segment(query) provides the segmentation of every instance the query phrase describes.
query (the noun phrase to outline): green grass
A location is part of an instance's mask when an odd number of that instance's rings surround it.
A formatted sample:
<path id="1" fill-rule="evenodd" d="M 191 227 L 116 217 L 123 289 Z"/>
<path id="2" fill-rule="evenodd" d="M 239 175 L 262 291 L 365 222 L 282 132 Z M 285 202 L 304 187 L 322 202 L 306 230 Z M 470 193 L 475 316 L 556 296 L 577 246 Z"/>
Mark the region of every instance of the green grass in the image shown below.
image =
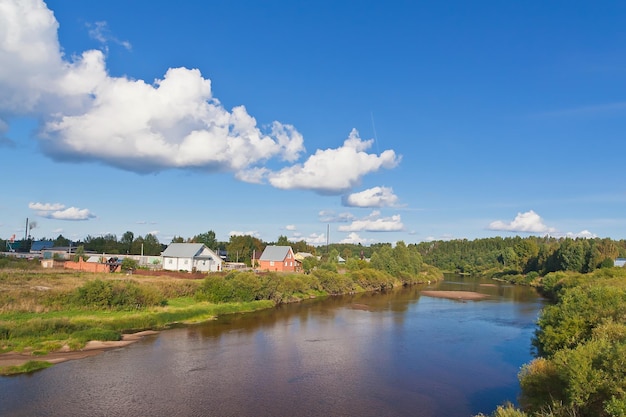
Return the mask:
<path id="1" fill-rule="evenodd" d="M 168 306 L 132 311 L 100 310 L 93 311 L 85 310 L 71 310 L 63 312 L 58 311 L 46 313 L 16 313 L 0 314 L 0 352 L 19 351 L 29 350 L 41 354 L 56 350 L 65 345 L 78 350 L 91 340 L 120 340 L 122 334 L 149 329 L 158 330 L 180 323 L 186 324 L 197 323 L 213 319 L 219 315 L 253 311 L 274 307 L 274 302 L 265 300 L 243 303 L 232 303 L 214 304 L 206 302 L 198 302 L 189 296 L 169 300 Z"/>
<path id="2" fill-rule="evenodd" d="M 29 361 L 22 365 L 16 366 L 0 367 L 0 375 L 14 375 L 18 374 L 31 373 L 43 369 L 45 369 L 52 366 L 53 364 L 49 362 L 45 361 L 36 361 L 32 360 L 34 361 Z"/>

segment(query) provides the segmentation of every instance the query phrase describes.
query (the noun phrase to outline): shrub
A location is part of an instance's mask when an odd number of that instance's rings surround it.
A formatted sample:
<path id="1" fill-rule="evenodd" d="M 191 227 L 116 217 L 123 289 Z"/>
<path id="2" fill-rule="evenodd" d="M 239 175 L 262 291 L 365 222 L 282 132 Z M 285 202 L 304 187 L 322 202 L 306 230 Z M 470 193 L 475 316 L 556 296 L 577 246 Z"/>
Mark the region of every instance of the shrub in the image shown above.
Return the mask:
<path id="1" fill-rule="evenodd" d="M 80 306 L 91 308 L 137 309 L 150 306 L 165 305 L 167 300 L 156 289 L 148 287 L 141 287 L 135 282 L 130 280 L 122 282 L 120 281 L 108 281 L 98 279 L 89 281 L 75 291 L 74 296 L 74 303 Z"/>

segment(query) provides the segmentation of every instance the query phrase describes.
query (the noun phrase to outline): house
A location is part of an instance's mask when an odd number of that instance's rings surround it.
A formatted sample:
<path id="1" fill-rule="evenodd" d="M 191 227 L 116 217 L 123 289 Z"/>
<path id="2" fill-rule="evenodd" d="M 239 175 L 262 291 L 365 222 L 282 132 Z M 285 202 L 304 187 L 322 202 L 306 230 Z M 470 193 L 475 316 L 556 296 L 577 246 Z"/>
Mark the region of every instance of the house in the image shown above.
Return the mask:
<path id="1" fill-rule="evenodd" d="M 259 270 L 275 271 L 296 272 L 297 265 L 292 248 L 289 246 L 267 246 L 264 250 L 259 259 Z"/>
<path id="2" fill-rule="evenodd" d="M 202 243 L 171 243 L 162 254 L 163 262 L 163 269 L 175 271 L 185 271 L 192 272 L 196 271 L 209 272 L 222 271 L 223 261 L 217 254 Z"/>
<path id="3" fill-rule="evenodd" d="M 614 266 L 619 267 L 624 267 L 626 264 L 626 258 L 618 258 L 614 260 Z"/>

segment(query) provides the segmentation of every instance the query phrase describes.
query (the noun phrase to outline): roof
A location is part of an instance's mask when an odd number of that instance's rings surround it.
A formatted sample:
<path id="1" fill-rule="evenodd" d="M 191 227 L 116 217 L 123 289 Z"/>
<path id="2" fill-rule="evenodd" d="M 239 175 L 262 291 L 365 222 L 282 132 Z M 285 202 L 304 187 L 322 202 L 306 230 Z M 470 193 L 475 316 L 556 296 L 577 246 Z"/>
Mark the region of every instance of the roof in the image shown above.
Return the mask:
<path id="1" fill-rule="evenodd" d="M 191 258 L 195 257 L 201 253 L 205 245 L 201 243 L 171 243 L 165 250 L 161 255 L 165 257 L 182 258 Z"/>
<path id="2" fill-rule="evenodd" d="M 291 246 L 267 246 L 263 252 L 259 260 L 264 261 L 281 261 L 285 259 L 287 255 L 291 250 Z"/>
<path id="3" fill-rule="evenodd" d="M 31 249 L 29 250 L 34 251 L 40 251 L 47 248 L 51 248 L 54 246 L 54 242 L 51 240 L 43 240 L 39 241 L 36 241 L 32 242 Z"/>
<path id="4" fill-rule="evenodd" d="M 299 252 L 295 254 L 294 257 L 296 260 L 301 261 L 306 258 L 308 257 L 312 257 L 315 256 L 310 253 L 306 252 Z"/>

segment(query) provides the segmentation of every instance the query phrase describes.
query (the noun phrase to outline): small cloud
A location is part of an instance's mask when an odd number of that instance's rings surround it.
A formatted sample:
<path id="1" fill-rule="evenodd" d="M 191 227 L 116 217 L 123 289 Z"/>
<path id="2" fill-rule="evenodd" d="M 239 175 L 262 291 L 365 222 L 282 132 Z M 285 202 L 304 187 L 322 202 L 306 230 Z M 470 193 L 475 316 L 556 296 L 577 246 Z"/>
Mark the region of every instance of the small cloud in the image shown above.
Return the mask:
<path id="1" fill-rule="evenodd" d="M 54 211 L 61 210 L 65 208 L 65 205 L 64 205 L 60 203 L 34 203 L 30 202 L 28 206 L 30 209 L 38 211 Z"/>
<path id="2" fill-rule="evenodd" d="M 371 208 L 386 207 L 392 207 L 396 205 L 398 201 L 398 197 L 393 193 L 393 189 L 389 187 L 375 187 L 356 193 L 354 193 L 343 197 L 342 202 L 344 206 L 353 207 Z"/>
<path id="3" fill-rule="evenodd" d="M 313 233 L 306 237 L 297 240 L 297 241 L 302 240 L 303 240 L 308 244 L 313 246 L 317 246 L 322 245 L 327 243 L 327 238 L 325 234 L 319 234 Z"/>
<path id="4" fill-rule="evenodd" d="M 372 243 L 375 241 L 372 239 L 368 240 L 359 236 L 356 232 L 350 232 L 347 237 L 341 240 L 340 243 L 345 244 L 367 244 Z"/>
<path id="5" fill-rule="evenodd" d="M 155 236 L 156 236 L 161 232 L 158 230 L 152 230 L 154 231 L 150 231 L 147 233 Z"/>
<path id="6" fill-rule="evenodd" d="M 104 45 L 105 49 L 108 49 L 107 44 L 110 42 L 123 46 L 125 49 L 130 50 L 132 49 L 132 45 L 128 41 L 124 41 L 120 40 L 111 34 L 107 22 L 103 21 L 99 21 L 94 23 L 87 23 L 86 25 L 88 29 L 89 36 Z"/>
<path id="7" fill-rule="evenodd" d="M 337 214 L 333 211 L 321 211 L 318 213 L 320 222 L 325 223 L 343 223 L 352 221 L 356 217 L 350 213 L 346 212 Z"/>
<path id="8" fill-rule="evenodd" d="M 583 231 L 576 233 L 572 232 L 568 232 L 564 234 L 564 237 L 575 238 L 581 238 L 590 239 L 599 237 L 595 234 L 587 230 L 583 230 Z"/>
<path id="9" fill-rule="evenodd" d="M 87 220 L 96 217 L 87 209 L 81 209 L 74 207 L 70 207 L 66 208 L 66 206 L 60 203 L 31 203 L 27 206 L 32 210 L 36 211 L 38 215 L 45 218 L 58 220 L 77 221 Z"/>
<path id="10" fill-rule="evenodd" d="M 536 233 L 553 233 L 557 230 L 544 224 L 542 218 L 532 210 L 529 211 L 524 213 L 518 213 L 514 220 L 508 223 L 499 220 L 490 223 L 488 229 L 492 230 L 513 232 Z"/>
<path id="11" fill-rule="evenodd" d="M 351 225 L 343 226 L 339 226 L 338 230 L 341 232 L 358 232 L 362 231 L 375 232 L 385 232 L 400 231 L 404 230 L 404 226 L 401 220 L 401 215 L 394 215 L 390 217 L 381 217 L 380 211 L 373 211 L 370 215 L 362 219 L 352 221 Z"/>
<path id="12" fill-rule="evenodd" d="M 294 225 L 289 225 L 285 226 L 285 229 L 289 231 L 294 231 L 296 230 L 296 226 Z"/>
<path id="13" fill-rule="evenodd" d="M 229 236 L 250 236 L 258 238 L 260 238 L 260 235 L 258 231 L 249 231 L 245 232 L 241 231 L 231 231 L 230 233 L 229 231 Z"/>
<path id="14" fill-rule="evenodd" d="M 38 216 L 39 215 L 46 218 L 58 220 L 79 221 L 95 218 L 95 215 L 91 213 L 88 209 L 81 209 L 74 207 L 70 207 L 63 210 L 47 212 L 38 212 Z"/>

